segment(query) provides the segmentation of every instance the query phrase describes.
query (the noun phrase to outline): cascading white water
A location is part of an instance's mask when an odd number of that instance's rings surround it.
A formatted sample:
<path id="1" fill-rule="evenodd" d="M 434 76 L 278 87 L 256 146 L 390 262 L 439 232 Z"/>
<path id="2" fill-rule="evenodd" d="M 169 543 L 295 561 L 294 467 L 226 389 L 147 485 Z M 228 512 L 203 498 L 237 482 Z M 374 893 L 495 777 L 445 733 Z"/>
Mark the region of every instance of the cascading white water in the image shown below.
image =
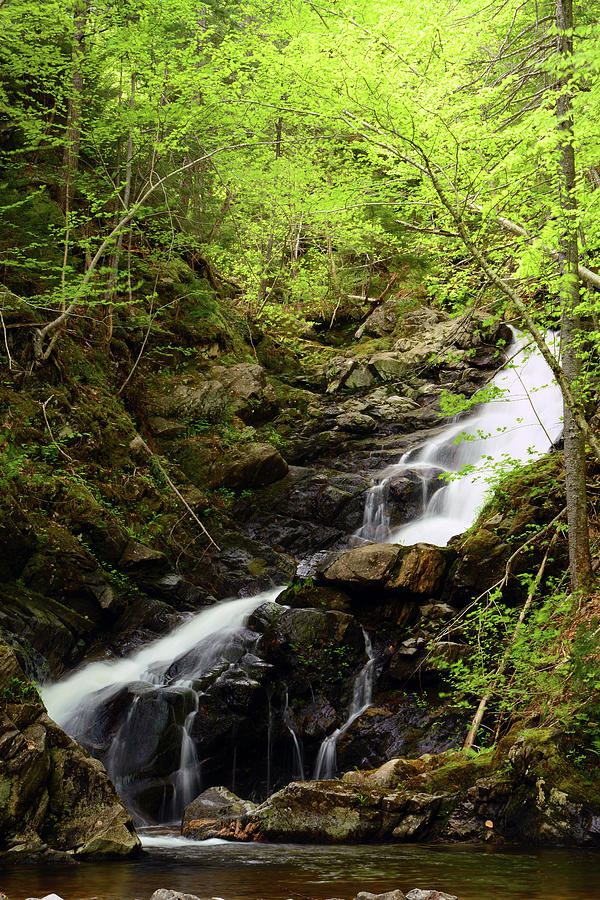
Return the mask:
<path id="1" fill-rule="evenodd" d="M 353 694 L 347 720 L 322 742 L 318 753 L 313 776 L 315 780 L 333 778 L 337 771 L 337 744 L 341 736 L 349 729 L 356 719 L 366 711 L 371 704 L 372 700 L 376 661 L 373 652 L 372 644 L 369 635 L 363 630 L 365 645 L 365 651 L 368 658 L 366 663 L 355 678 L 353 689 Z"/>
<path id="2" fill-rule="evenodd" d="M 277 588 L 249 598 L 220 603 L 199 613 L 167 635 L 125 659 L 92 663 L 42 692 L 50 713 L 72 736 L 82 739 L 103 759 L 117 787 L 126 793 L 137 777 L 137 744 L 148 728 L 152 728 L 152 704 L 165 697 L 163 707 L 174 720 L 170 752 L 173 760 L 164 777 L 163 819 L 176 819 L 201 788 L 201 767 L 193 737 L 194 723 L 199 712 L 199 678 L 220 664 L 251 613 L 262 604 L 276 599 L 282 588 Z M 442 545 L 472 524 L 488 493 L 497 466 L 528 462 L 546 453 L 562 433 L 562 398 L 548 367 L 524 336 L 515 333 L 510 363 L 492 382 L 500 394 L 474 413 L 451 425 L 382 473 L 383 477 L 367 498 L 363 525 L 357 535 L 363 540 L 393 541 L 406 544 L 424 541 Z M 321 743 L 314 771 L 314 778 L 330 778 L 336 773 L 338 740 L 371 704 L 376 664 L 369 636 L 364 633 L 367 662 L 355 678 L 347 720 Z M 393 477 L 410 471 L 410 478 L 421 482 L 422 514 L 408 524 L 393 528 L 388 503 L 388 490 Z M 299 777 L 304 778 L 302 748 L 290 715 L 286 696 L 281 720 L 291 735 Z M 272 710 L 269 704 L 269 733 L 267 737 L 267 782 L 271 775 Z M 441 470 L 456 476 L 440 488 L 438 478 Z M 233 746 L 232 786 L 235 790 L 237 746 Z M 113 720 L 105 710 L 109 707 L 118 711 Z"/>
<path id="3" fill-rule="evenodd" d="M 423 542 L 444 546 L 454 536 L 468 529 L 473 523 L 502 470 L 532 461 L 546 454 L 562 435 L 562 396 L 549 367 L 529 338 L 513 329 L 514 340 L 509 349 L 509 362 L 492 380 L 491 385 L 498 390 L 497 396 L 483 404 L 476 412 L 450 425 L 422 446 L 403 455 L 399 463 L 386 469 L 379 484 L 373 488 L 366 504 L 363 525 L 357 533 L 358 538 L 408 545 Z M 387 507 L 387 489 L 392 477 L 409 471 L 418 475 L 425 483 L 439 475 L 441 469 L 450 475 L 450 480 L 436 490 L 428 500 L 425 487 L 422 514 L 411 522 L 396 528 L 390 528 L 390 516 Z M 556 338 L 550 333 L 546 339 L 553 346 Z"/>
<path id="4" fill-rule="evenodd" d="M 176 819 L 200 789 L 201 773 L 191 732 L 193 722 L 198 710 L 198 696 L 192 680 L 213 668 L 232 639 L 242 628 L 249 615 L 261 604 L 275 600 L 283 588 L 277 587 L 252 597 L 223 602 L 202 611 L 164 637 L 146 646 L 125 659 L 91 663 L 68 677 L 45 688 L 42 695 L 49 713 L 68 733 L 77 738 L 93 733 L 102 708 L 126 688 L 134 694 L 123 722 L 113 737 L 105 757 L 106 769 L 118 788 L 124 789 L 136 779 L 135 748 L 147 723 L 140 699 L 147 691 L 163 692 L 178 701 L 183 708 L 183 720 L 179 726 L 180 743 L 177 768 L 170 777 L 172 792 L 163 809 L 163 818 Z M 168 673 L 174 663 L 186 656 L 185 671 L 174 677 Z"/>

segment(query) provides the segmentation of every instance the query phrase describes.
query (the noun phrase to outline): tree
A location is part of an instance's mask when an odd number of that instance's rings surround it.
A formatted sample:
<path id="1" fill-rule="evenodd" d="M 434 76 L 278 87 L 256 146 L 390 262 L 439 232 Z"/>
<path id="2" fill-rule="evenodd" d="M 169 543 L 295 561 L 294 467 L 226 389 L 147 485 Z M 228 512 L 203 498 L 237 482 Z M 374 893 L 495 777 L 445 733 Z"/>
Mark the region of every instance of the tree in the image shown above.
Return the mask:
<path id="1" fill-rule="evenodd" d="M 320 9 L 333 33 L 323 50 L 335 59 L 328 75 L 336 81 L 342 100 L 329 110 L 372 147 L 398 184 L 381 202 L 396 201 L 410 227 L 457 237 L 480 267 L 489 284 L 500 291 L 516 310 L 557 377 L 565 402 L 565 458 L 572 585 L 584 590 L 591 576 L 585 494 L 585 443 L 589 443 L 600 460 L 600 443 L 587 423 L 585 365 L 590 371 L 579 318 L 584 302 L 593 307 L 595 301 L 589 290 L 582 296 L 578 275 L 581 271 L 597 286 L 599 277 L 578 262 L 582 233 L 597 233 L 597 226 L 581 211 L 589 207 L 598 183 L 575 178 L 575 155 L 589 158 L 595 144 L 590 113 L 598 107 L 594 47 L 583 39 L 592 38 L 597 27 L 588 4 L 574 33 L 571 2 L 559 0 L 555 8 L 533 2 L 485 4 L 475 0 L 449 11 L 441 2 L 416 16 L 410 0 L 403 3 L 355 6 L 356 14 Z M 562 363 L 554 358 L 543 337 L 543 318 L 562 322 Z M 518 237 L 511 247 L 497 246 L 499 229 L 516 221 L 527 225 L 511 229 Z M 549 302 L 532 304 L 525 295 L 546 289 Z M 587 72 L 586 99 L 582 103 L 578 84 Z M 407 202 L 404 188 L 413 172 L 413 191 Z M 508 273 L 517 260 L 518 280 Z"/>

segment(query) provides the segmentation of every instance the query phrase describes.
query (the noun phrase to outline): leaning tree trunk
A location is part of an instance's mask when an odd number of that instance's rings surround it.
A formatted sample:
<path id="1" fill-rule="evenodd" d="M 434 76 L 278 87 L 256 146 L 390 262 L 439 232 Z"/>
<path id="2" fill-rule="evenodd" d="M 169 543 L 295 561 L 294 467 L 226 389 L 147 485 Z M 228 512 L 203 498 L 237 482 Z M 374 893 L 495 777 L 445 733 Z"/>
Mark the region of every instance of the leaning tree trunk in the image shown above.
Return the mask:
<path id="1" fill-rule="evenodd" d="M 581 390 L 582 364 L 580 356 L 581 324 L 577 309 L 580 302 L 580 292 L 575 158 L 572 105 L 569 83 L 572 65 L 566 65 L 558 85 L 556 112 L 560 143 L 559 195 L 562 218 L 561 248 L 563 255 L 561 286 L 562 313 L 561 328 L 562 362 L 563 370 L 573 392 L 580 398 Z M 587 509 L 585 439 L 575 422 L 570 408 L 565 403 L 564 424 L 564 453 L 571 582 L 573 590 L 586 590 L 592 576 Z M 561 59 L 570 64 L 573 54 L 573 19 L 572 0 L 556 0 L 557 50 Z"/>

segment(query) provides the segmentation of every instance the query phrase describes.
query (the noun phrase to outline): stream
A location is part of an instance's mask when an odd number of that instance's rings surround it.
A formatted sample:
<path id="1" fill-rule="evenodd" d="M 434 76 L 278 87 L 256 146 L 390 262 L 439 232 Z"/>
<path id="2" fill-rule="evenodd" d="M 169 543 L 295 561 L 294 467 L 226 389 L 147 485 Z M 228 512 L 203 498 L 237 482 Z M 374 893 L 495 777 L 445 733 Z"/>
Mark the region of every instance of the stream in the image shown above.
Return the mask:
<path id="1" fill-rule="evenodd" d="M 403 845 L 357 846 L 303 846 L 190 841 L 177 836 L 177 828 L 153 826 L 130 790 L 136 779 L 136 738 L 145 726 L 143 697 L 160 695 L 178 712 L 179 750 L 173 757 L 171 772 L 165 777 L 160 822 L 177 822 L 184 808 L 202 787 L 202 768 L 191 736 L 203 679 L 219 660 L 252 658 L 252 636 L 244 626 L 248 616 L 263 603 L 276 599 L 280 587 L 252 597 L 228 601 L 198 613 L 171 633 L 123 660 L 93 663 L 44 690 L 44 700 L 52 717 L 87 746 L 95 746 L 97 723 L 105 708 L 128 701 L 128 710 L 102 758 L 141 830 L 145 852 L 139 859 L 106 863 L 87 863 L 71 868 L 15 868 L 1 874 L 0 887 L 13 900 L 56 892 L 68 900 L 96 897 L 102 900 L 148 898 L 159 886 L 226 900 L 352 897 L 360 890 L 379 891 L 419 887 L 446 890 L 464 900 L 584 900 L 600 895 L 600 857 L 584 851 L 553 850 L 512 852 L 484 847 Z M 439 435 L 408 453 L 382 473 L 368 495 L 358 540 L 415 543 L 423 540 L 441 545 L 471 525 L 491 488 L 489 476 L 501 467 L 538 458 L 551 450 L 562 434 L 562 401 L 546 364 L 517 332 L 509 353 L 512 362 L 492 379 L 493 400 L 449 425 Z M 374 687 L 374 662 L 369 639 L 365 632 L 366 665 L 356 675 L 346 721 L 323 741 L 316 759 L 307 762 L 318 776 L 334 775 L 336 740 L 371 703 Z M 422 513 L 411 522 L 396 529 L 390 525 L 388 487 L 394 476 L 409 470 L 420 477 L 423 487 Z M 289 717 L 286 694 L 283 719 L 293 745 L 294 769 L 303 771 L 302 748 Z M 243 656 L 233 658 L 230 648 L 242 646 Z"/>
<path id="2" fill-rule="evenodd" d="M 212 841 L 198 842 L 153 833 L 142 835 L 147 853 L 135 860 L 84 864 L 71 868 L 57 867 L 13 868 L 0 874 L 0 888 L 13 900 L 22 900 L 55 892 L 67 900 L 98 898 L 105 900 L 146 900 L 160 886 L 205 898 L 216 897 L 228 900 L 286 900 L 324 900 L 331 897 L 353 898 L 361 890 L 380 892 L 394 889 L 439 888 L 456 895 L 462 900 L 592 900 L 600 896 L 600 855 L 585 851 L 551 850 L 510 852 L 464 846 L 407 845 L 305 846 L 281 844 L 238 844 Z"/>

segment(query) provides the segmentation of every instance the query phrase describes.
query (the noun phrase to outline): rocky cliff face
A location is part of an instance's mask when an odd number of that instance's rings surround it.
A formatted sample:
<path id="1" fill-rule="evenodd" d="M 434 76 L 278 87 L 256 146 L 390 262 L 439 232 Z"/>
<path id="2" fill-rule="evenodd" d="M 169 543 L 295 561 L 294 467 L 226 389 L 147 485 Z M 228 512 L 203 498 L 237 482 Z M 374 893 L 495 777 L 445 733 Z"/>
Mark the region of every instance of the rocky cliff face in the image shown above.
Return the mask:
<path id="1" fill-rule="evenodd" d="M 9 861 L 28 859 L 58 861 L 72 857 L 125 856 L 140 850 L 140 843 L 130 818 L 101 764 L 64 733 L 48 716 L 34 686 L 28 682 L 13 653 L 5 644 L 0 643 L 0 858 Z"/>
<path id="2" fill-rule="evenodd" d="M 123 402 L 117 401 L 104 381 L 78 363 L 53 387 L 52 403 L 41 375 L 22 395 L 0 386 L 0 407 L 12 411 L 15 448 L 0 446 L 10 464 L 0 503 L 0 635 L 13 647 L 27 674 L 46 680 L 100 654 L 123 654 L 173 627 L 181 618 L 236 592 L 250 594 L 273 583 L 290 584 L 279 603 L 259 608 L 225 659 L 191 686 L 199 701 L 191 735 L 202 759 L 204 783 L 233 785 L 258 800 L 299 772 L 298 741 L 305 775 L 310 777 L 321 741 L 346 722 L 356 673 L 366 664 L 364 627 L 375 654 L 378 685 L 373 704 L 340 735 L 337 750 L 340 768 L 371 768 L 390 757 L 445 751 L 458 745 L 465 723 L 440 694 L 441 676 L 427 648 L 441 630 L 436 657 L 456 658 L 470 650 L 453 619 L 469 600 L 503 574 L 515 541 L 531 521 L 548 522 L 560 507 L 560 487 L 527 504 L 510 499 L 498 504 L 471 533 L 443 550 L 425 544 L 408 549 L 375 543 L 356 548 L 353 534 L 361 524 L 367 493 L 379 471 L 440 429 L 440 393 L 449 388 L 471 397 L 499 363 L 506 332 L 473 315 L 454 320 L 441 311 L 421 307 L 406 313 L 405 305 L 392 299 L 370 316 L 359 336 L 334 350 L 321 344 L 302 370 L 274 361 L 268 338 L 253 337 L 258 363 L 247 348 L 189 346 L 194 358 L 181 362 L 176 353 L 164 368 L 144 360 Z M 182 728 L 191 708 L 181 691 L 146 691 L 138 704 L 144 726 L 136 745 L 141 780 L 130 788 L 149 816 L 159 816 L 179 756 Z M 126 718 L 132 694 L 124 687 L 84 741 L 96 755 L 106 759 L 112 740 Z M 396 525 L 412 518 L 422 502 L 420 477 L 410 471 L 389 485 Z M 39 708 L 13 701 L 12 714 L 16 729 L 41 726 L 46 746 L 58 751 L 59 733 Z M 54 829 L 49 799 L 43 815 L 30 826 L 43 844 L 61 849 L 71 840 Z M 83 769 L 91 776 L 95 763 L 80 750 Z M 28 784 L 15 781 L 11 790 L 28 798 Z M 512 598 L 522 594 L 518 580 L 509 578 Z M 219 550 L 198 527 L 198 517 L 206 524 Z M 92 839 L 67 844 L 79 854 Z M 185 659 L 175 661 L 168 677 L 175 679 Z M 175 497 L 165 472 L 180 492 Z"/>

